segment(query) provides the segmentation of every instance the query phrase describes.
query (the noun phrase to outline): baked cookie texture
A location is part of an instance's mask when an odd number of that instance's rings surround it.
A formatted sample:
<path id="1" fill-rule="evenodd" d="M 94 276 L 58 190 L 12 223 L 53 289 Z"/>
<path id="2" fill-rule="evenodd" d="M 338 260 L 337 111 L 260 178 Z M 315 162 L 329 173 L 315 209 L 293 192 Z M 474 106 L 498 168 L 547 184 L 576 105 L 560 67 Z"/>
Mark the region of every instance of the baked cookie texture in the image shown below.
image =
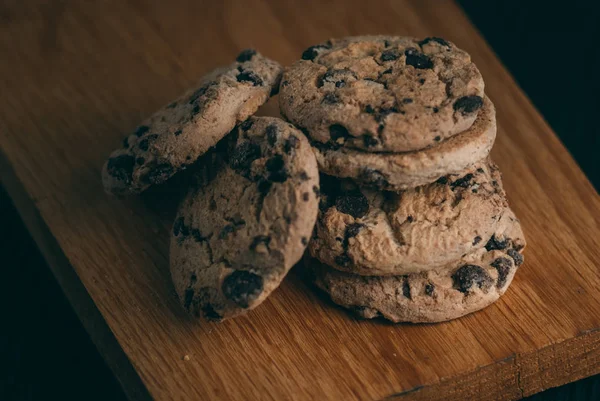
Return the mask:
<path id="1" fill-rule="evenodd" d="M 267 117 L 252 117 L 237 127 L 233 133 L 227 163 L 193 189 L 181 204 L 173 226 L 170 253 L 171 275 L 177 292 L 185 309 L 196 316 L 212 320 L 221 320 L 239 315 L 259 305 L 279 284 L 291 267 L 299 260 L 308 244 L 317 216 L 318 207 L 319 177 L 316 161 L 308 141 L 299 130 L 279 119 Z"/>
<path id="2" fill-rule="evenodd" d="M 312 256 L 336 269 L 359 275 L 400 275 L 435 269 L 456 261 L 465 255 L 483 247 L 497 230 L 506 230 L 500 225 L 511 223 L 506 219 L 501 219 L 508 206 L 498 167 L 488 159 L 459 174 L 444 176 L 435 183 L 395 193 L 375 190 L 358 186 L 349 180 L 341 181 L 332 177 L 322 177 L 320 211 L 316 227 L 316 233 L 308 248 Z"/>
<path id="3" fill-rule="evenodd" d="M 240 53 L 235 62 L 228 66 L 216 70 L 201 79 L 197 87 L 189 91 L 142 122 L 133 133 L 124 139 L 122 148 L 115 150 L 104 165 L 102 171 L 102 180 L 106 192 L 121 196 L 140 193 L 152 185 L 161 184 L 179 171 L 190 165 L 233 129 L 236 124 L 248 118 L 277 91 L 283 69 L 278 63 L 267 58 L 253 50 L 249 49 Z"/>
<path id="4" fill-rule="evenodd" d="M 280 107 L 282 115 L 305 131 L 312 140 L 335 147 L 359 149 L 374 152 L 404 152 L 425 149 L 470 128 L 483 104 L 484 83 L 480 73 L 468 54 L 449 41 L 439 38 L 427 38 L 423 40 L 407 37 L 385 36 L 359 36 L 332 40 L 309 48 L 302 55 L 302 59 L 293 64 L 283 75 L 280 92 Z"/>
<path id="5" fill-rule="evenodd" d="M 361 276 L 339 271 L 314 260 L 309 261 L 315 275 L 316 285 L 327 293 L 335 303 L 352 310 L 364 318 L 382 317 L 394 322 L 430 323 L 451 320 L 479 310 L 493 303 L 506 291 L 512 280 L 516 271 L 523 261 L 522 251 L 525 246 L 525 241 L 519 222 L 509 210 L 502 217 L 508 222 L 501 224 L 502 229 L 497 231 L 484 246 L 463 257 L 459 261 L 442 268 L 404 275 L 394 276 Z"/>
<path id="6" fill-rule="evenodd" d="M 485 96 L 482 108 L 479 112 L 475 121 L 468 129 L 441 142 L 436 146 L 418 151 L 402 153 L 375 153 L 345 148 L 337 148 L 313 142 L 313 147 L 321 172 L 343 178 L 351 178 L 362 184 L 392 191 L 397 191 L 431 183 L 445 175 L 459 173 L 488 156 L 495 141 L 497 129 L 495 109 L 491 101 Z"/>

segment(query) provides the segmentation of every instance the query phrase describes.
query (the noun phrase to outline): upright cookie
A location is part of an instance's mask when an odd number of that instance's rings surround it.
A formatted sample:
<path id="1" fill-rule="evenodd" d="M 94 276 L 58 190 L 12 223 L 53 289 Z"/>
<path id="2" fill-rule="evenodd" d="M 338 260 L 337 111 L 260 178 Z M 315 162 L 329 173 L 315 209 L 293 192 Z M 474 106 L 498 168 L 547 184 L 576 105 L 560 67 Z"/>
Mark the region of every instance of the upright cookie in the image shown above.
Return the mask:
<path id="1" fill-rule="evenodd" d="M 506 290 L 510 284 L 518 267 L 523 261 L 522 250 L 526 244 L 518 221 L 510 211 L 504 214 L 511 224 L 501 224 L 508 229 L 502 232 L 496 232 L 485 246 L 463 257 L 459 262 L 440 269 L 400 276 L 360 276 L 338 271 L 313 260 L 309 262 L 315 273 L 317 286 L 329 294 L 334 302 L 352 310 L 364 318 L 383 317 L 394 322 L 439 322 L 454 319 L 481 309 L 496 301 Z"/>
<path id="2" fill-rule="evenodd" d="M 377 152 L 405 152 L 426 148 L 469 128 L 483 104 L 484 83 L 481 75 L 467 53 L 442 38 L 428 38 L 421 40 L 407 37 L 359 36 L 330 41 L 311 47 L 304 52 L 301 60 L 295 63 L 284 73 L 280 93 L 280 106 L 282 114 L 293 123 L 304 128 L 312 140 L 335 147 L 351 148 Z"/>
<path id="3" fill-rule="evenodd" d="M 289 270 L 301 257 L 307 245 L 313 229 L 318 209 L 319 178 L 316 161 L 307 140 L 299 130 L 279 119 L 266 117 L 251 117 L 233 131 L 237 138 L 226 165 L 209 182 L 190 192 L 181 205 L 174 223 L 170 254 L 170 267 L 175 288 L 185 309 L 194 315 L 212 320 L 220 320 L 236 316 L 259 305 L 280 283 Z"/>
<path id="4" fill-rule="evenodd" d="M 240 53 L 234 63 L 228 66 L 214 71 L 203 78 L 197 88 L 189 91 L 147 119 L 130 135 L 125 138 L 122 148 L 114 151 L 103 167 L 102 176 L 104 187 L 107 192 L 119 195 L 135 194 L 141 192 L 153 184 L 160 184 L 182 169 L 193 163 L 203 154 L 234 128 L 235 124 L 245 120 L 267 101 L 270 96 L 278 87 L 283 67 L 253 50 L 248 49 Z"/>
<path id="5" fill-rule="evenodd" d="M 508 206 L 497 166 L 488 160 L 477 164 L 460 175 L 448 175 L 432 184 L 396 193 L 359 188 L 353 182 L 321 178 L 321 210 L 317 223 L 316 235 L 308 246 L 313 257 L 339 270 L 361 275 L 400 275 L 434 269 L 457 261 L 464 255 L 484 246 L 500 226 L 500 219 Z"/>
<path id="6" fill-rule="evenodd" d="M 496 135 L 496 127 L 495 110 L 491 101 L 485 96 L 482 108 L 472 126 L 465 131 L 443 141 L 439 145 L 419 151 L 403 153 L 373 153 L 345 148 L 336 149 L 330 146 L 312 142 L 321 172 L 331 175 L 344 178 L 351 178 L 363 184 L 383 189 L 395 191 L 401 190 L 431 183 L 448 174 L 456 174 L 467 169 L 476 162 L 487 157 L 493 145 Z"/>

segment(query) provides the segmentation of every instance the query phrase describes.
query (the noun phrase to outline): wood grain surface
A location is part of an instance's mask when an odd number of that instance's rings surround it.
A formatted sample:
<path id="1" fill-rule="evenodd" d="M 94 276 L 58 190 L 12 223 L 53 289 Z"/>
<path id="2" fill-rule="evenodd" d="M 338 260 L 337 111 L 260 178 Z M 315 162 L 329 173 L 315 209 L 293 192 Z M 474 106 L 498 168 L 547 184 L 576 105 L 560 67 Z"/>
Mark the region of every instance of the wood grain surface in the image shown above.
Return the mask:
<path id="1" fill-rule="evenodd" d="M 376 399 L 514 399 L 600 372 L 600 199 L 579 168 L 459 8 L 451 1 L 225 1 L 13 1 L 0 4 L 0 147 L 2 151 L 1 178 L 76 311 L 132 399 L 183 400 L 210 399 L 256 400 Z M 332 37 L 369 33 L 446 37 L 471 53 L 486 81 L 486 91 L 497 107 L 499 130 L 493 156 L 504 173 L 505 188 L 527 236 L 526 260 L 504 298 L 485 310 L 451 322 L 433 325 L 393 325 L 380 321 L 360 321 L 330 303 L 305 282 L 297 268 L 261 307 L 241 318 L 219 324 L 202 324 L 188 318 L 179 305 L 168 275 L 168 239 L 179 191 L 173 186 L 122 202 L 103 195 L 99 170 L 106 156 L 139 121 L 173 98 L 213 67 L 229 62 L 240 49 L 252 46 L 287 65 L 294 61 L 305 47 Z M 271 102 L 261 113 L 276 114 L 276 103 Z"/>

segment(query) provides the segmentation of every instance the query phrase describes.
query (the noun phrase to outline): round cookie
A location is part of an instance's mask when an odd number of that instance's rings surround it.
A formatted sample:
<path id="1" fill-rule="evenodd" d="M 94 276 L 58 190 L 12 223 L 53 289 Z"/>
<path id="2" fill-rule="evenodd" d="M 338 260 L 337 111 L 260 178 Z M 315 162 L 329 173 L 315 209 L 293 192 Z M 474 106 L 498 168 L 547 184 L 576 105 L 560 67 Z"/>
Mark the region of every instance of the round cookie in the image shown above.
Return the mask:
<path id="1" fill-rule="evenodd" d="M 212 320 L 220 320 L 236 316 L 259 305 L 280 283 L 289 270 L 301 257 L 307 245 L 314 226 L 318 210 L 319 177 L 316 162 L 308 141 L 299 130 L 279 119 L 267 117 L 252 117 L 233 130 L 234 143 L 229 153 L 228 162 L 211 178 L 191 191 L 181 204 L 174 223 L 170 251 L 170 269 L 175 288 L 185 309 L 196 316 Z"/>
<path id="2" fill-rule="evenodd" d="M 491 101 L 485 96 L 483 106 L 473 124 L 465 131 L 443 141 L 437 146 L 414 152 L 400 153 L 373 153 L 345 148 L 336 149 L 329 146 L 313 142 L 313 147 L 321 172 L 343 178 L 351 178 L 365 185 L 374 186 L 381 189 L 396 191 L 427 184 L 435 181 L 445 175 L 459 173 L 470 167 L 474 163 L 487 157 L 494 143 L 497 129 L 495 115 L 495 109 Z"/>
<path id="3" fill-rule="evenodd" d="M 364 276 L 354 275 L 333 269 L 315 260 L 309 261 L 315 274 L 317 286 L 329 294 L 335 303 L 353 310 L 360 316 L 366 318 L 383 317 L 394 322 L 412 322 L 417 323 L 446 321 L 457 318 L 484 308 L 497 300 L 506 291 L 523 259 L 521 252 L 526 244 L 518 221 L 510 211 L 505 216 L 511 224 L 504 224 L 505 231 L 495 233 L 485 246 L 462 258 L 459 262 L 440 269 L 400 276 Z"/>
<path id="4" fill-rule="evenodd" d="M 399 275 L 434 269 L 456 261 L 466 254 L 483 247 L 499 227 L 501 218 L 508 206 L 502 185 L 500 170 L 488 160 L 477 164 L 460 175 L 448 175 L 431 184 L 396 193 L 360 188 L 350 180 L 342 181 L 329 177 L 321 178 L 321 211 L 318 218 L 316 233 L 309 245 L 311 255 L 322 262 L 342 271 L 360 275 Z"/>
<path id="5" fill-rule="evenodd" d="M 278 63 L 267 58 L 253 50 L 249 49 L 241 52 L 234 63 L 226 67 L 218 69 L 201 79 L 198 87 L 189 91 L 147 119 L 130 135 L 125 138 L 122 148 L 114 151 L 103 166 L 102 179 L 106 192 L 118 195 L 123 195 L 139 193 L 152 185 L 164 182 L 177 172 L 191 164 L 233 129 L 236 123 L 245 120 L 267 101 L 272 93 L 277 90 L 283 68 Z"/>
<path id="6" fill-rule="evenodd" d="M 474 121 L 483 103 L 484 83 L 481 75 L 468 54 L 442 38 L 427 38 L 423 40 L 407 37 L 381 36 L 360 36 L 333 40 L 309 48 L 302 54 L 302 59 L 293 64 L 283 75 L 280 93 L 280 111 L 288 120 L 305 129 L 312 140 L 333 146 L 366 150 L 372 152 L 405 152 L 426 148 L 467 129 Z"/>

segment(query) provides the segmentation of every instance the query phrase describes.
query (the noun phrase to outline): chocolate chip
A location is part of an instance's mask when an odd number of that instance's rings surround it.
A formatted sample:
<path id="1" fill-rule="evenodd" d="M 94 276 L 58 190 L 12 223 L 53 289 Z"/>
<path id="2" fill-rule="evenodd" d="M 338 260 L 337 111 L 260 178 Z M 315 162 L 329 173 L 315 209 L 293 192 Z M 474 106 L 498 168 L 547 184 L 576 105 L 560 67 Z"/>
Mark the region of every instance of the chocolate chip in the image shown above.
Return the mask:
<path id="1" fill-rule="evenodd" d="M 330 135 L 333 140 L 333 141 L 337 141 L 338 139 L 343 138 L 344 140 L 351 137 L 351 136 L 346 128 L 342 125 L 338 124 L 334 124 L 329 127 L 329 129 Z"/>
<path id="2" fill-rule="evenodd" d="M 263 85 L 263 81 L 261 77 L 257 74 L 254 72 L 250 70 L 244 70 L 238 74 L 236 78 L 238 82 L 251 82 L 254 86 L 258 86 Z"/>
<path id="3" fill-rule="evenodd" d="M 208 302 L 202 306 L 201 309 L 205 318 L 208 320 L 221 320 L 222 316 L 216 312 L 212 304 Z"/>
<path id="4" fill-rule="evenodd" d="M 149 147 L 149 144 L 155 140 L 158 136 L 158 135 L 154 134 L 156 135 L 149 135 L 143 139 L 138 143 L 138 147 L 143 151 L 147 151 Z"/>
<path id="5" fill-rule="evenodd" d="M 475 237 L 472 243 L 472 245 L 477 245 L 482 239 L 482 237 L 478 235 L 478 236 Z"/>
<path id="6" fill-rule="evenodd" d="M 383 51 L 380 58 L 382 62 L 397 60 L 400 56 L 401 55 L 399 50 L 397 49 L 391 49 Z"/>
<path id="7" fill-rule="evenodd" d="M 436 180 L 436 183 L 443 185 L 446 185 L 448 183 L 448 179 L 447 176 L 442 176 Z"/>
<path id="8" fill-rule="evenodd" d="M 433 63 L 430 58 L 426 55 L 413 48 L 405 50 L 406 61 L 406 65 L 410 65 L 418 69 L 428 69 L 433 68 Z"/>
<path id="9" fill-rule="evenodd" d="M 308 245 L 308 241 L 307 237 L 302 237 L 301 240 L 302 245 L 306 246 Z"/>
<path id="10" fill-rule="evenodd" d="M 358 79 L 357 75 L 349 69 L 330 69 L 325 73 L 321 76 L 317 82 L 317 86 L 321 87 L 327 83 L 331 83 L 335 84 L 335 87 L 338 88 L 344 87 L 349 81 L 353 81 Z"/>
<path id="11" fill-rule="evenodd" d="M 135 134 L 138 137 L 142 136 L 144 134 L 149 131 L 150 128 L 147 126 L 144 125 L 140 126 L 136 129 Z"/>
<path id="12" fill-rule="evenodd" d="M 199 113 L 200 111 L 200 105 L 196 104 L 192 109 L 191 113 L 191 117 L 192 117 Z"/>
<path id="13" fill-rule="evenodd" d="M 194 227 L 191 231 L 191 234 L 195 241 L 200 242 L 206 242 L 210 237 L 210 235 L 206 237 L 202 236 L 202 235 L 199 229 L 195 228 Z"/>
<path id="14" fill-rule="evenodd" d="M 365 147 L 372 147 L 378 145 L 379 141 L 374 137 L 370 134 L 365 134 L 361 137 L 363 138 L 363 142 Z"/>
<path id="15" fill-rule="evenodd" d="M 508 247 L 508 239 L 503 240 L 505 241 L 500 240 L 493 235 L 492 236 L 488 242 L 486 243 L 485 247 L 487 251 L 498 250 L 502 250 Z"/>
<path id="16" fill-rule="evenodd" d="M 515 249 L 512 248 L 507 251 L 507 252 L 509 256 L 513 259 L 516 266 L 520 266 L 523 262 L 524 260 L 524 256 Z"/>
<path id="17" fill-rule="evenodd" d="M 107 165 L 107 170 L 110 175 L 115 178 L 127 184 L 131 183 L 133 170 L 135 163 L 135 158 L 130 155 L 120 155 L 120 156 L 109 158 Z"/>
<path id="18" fill-rule="evenodd" d="M 309 196 L 310 196 L 308 192 L 304 192 L 306 193 L 303 193 L 302 198 L 304 201 L 308 201 L 309 200 Z"/>
<path id="19" fill-rule="evenodd" d="M 273 183 L 267 180 L 261 179 L 258 183 L 258 190 L 262 195 L 264 200 L 264 197 L 269 191 Z"/>
<path id="20" fill-rule="evenodd" d="M 419 78 L 419 82 L 422 86 L 426 81 L 426 80 L 422 78 L 420 80 Z"/>
<path id="21" fill-rule="evenodd" d="M 299 178 L 303 181 L 305 181 L 309 180 L 309 176 L 308 175 L 305 171 L 301 171 L 299 174 Z"/>
<path id="22" fill-rule="evenodd" d="M 492 284 L 492 279 L 486 271 L 482 267 L 475 265 L 468 264 L 461 267 L 455 272 L 452 274 L 452 278 L 455 288 L 464 293 L 470 290 L 474 285 L 486 291 Z"/>
<path id="23" fill-rule="evenodd" d="M 213 82 L 210 82 L 206 84 L 197 89 L 192 93 L 188 99 L 188 104 L 193 104 L 197 102 L 198 98 L 205 94 L 209 86 L 213 84 Z"/>
<path id="24" fill-rule="evenodd" d="M 195 293 L 193 288 L 188 288 L 185 290 L 184 297 L 184 308 L 189 311 L 189 309 L 192 303 L 194 296 Z"/>
<path id="25" fill-rule="evenodd" d="M 360 175 L 360 180 L 367 183 L 372 184 L 382 189 L 389 187 L 389 183 L 385 176 L 379 171 L 369 168 L 364 168 Z"/>
<path id="26" fill-rule="evenodd" d="M 182 130 L 180 128 L 178 131 L 177 129 L 174 133 L 175 136 L 178 136 L 182 134 Z"/>
<path id="27" fill-rule="evenodd" d="M 243 131 L 247 131 L 252 127 L 253 123 L 254 123 L 252 119 L 248 119 L 246 120 L 240 124 L 240 126 Z"/>
<path id="28" fill-rule="evenodd" d="M 266 135 L 269 145 L 274 146 L 277 140 L 278 134 L 278 130 L 276 126 L 277 125 L 271 124 L 270 125 L 266 127 Z"/>
<path id="29" fill-rule="evenodd" d="M 360 192 L 345 194 L 340 196 L 335 200 L 335 204 L 338 211 L 342 213 L 348 214 L 356 218 L 360 218 L 364 216 L 369 210 L 369 206 L 367 198 Z"/>
<path id="30" fill-rule="evenodd" d="M 226 224 L 222 229 L 219 234 L 219 239 L 225 239 L 228 235 L 236 230 L 236 227 L 232 224 Z"/>
<path id="31" fill-rule="evenodd" d="M 344 254 L 336 256 L 334 260 L 336 264 L 343 267 L 347 267 L 351 262 L 351 260 L 348 255 L 344 253 Z"/>
<path id="32" fill-rule="evenodd" d="M 436 136 L 435 138 L 434 136 L 434 141 L 439 142 L 441 140 L 441 136 Z"/>
<path id="33" fill-rule="evenodd" d="M 408 282 L 408 278 L 405 276 L 404 275 L 402 286 L 402 291 L 405 298 L 411 299 L 410 287 Z"/>
<path id="34" fill-rule="evenodd" d="M 365 225 L 360 223 L 350 223 L 346 228 L 342 245 L 344 249 L 347 249 L 349 244 L 349 239 L 354 237 L 357 236 L 360 231 Z"/>
<path id="35" fill-rule="evenodd" d="M 224 296 L 238 305 L 243 308 L 249 307 L 250 303 L 256 299 L 261 293 L 263 289 L 263 278 L 256 274 L 246 271 L 235 271 L 224 279 L 221 289 Z"/>
<path id="36" fill-rule="evenodd" d="M 255 54 L 256 56 L 256 51 L 253 49 L 245 49 L 240 52 L 236 59 L 236 61 L 241 63 L 242 62 L 250 61 Z"/>
<path id="37" fill-rule="evenodd" d="M 477 172 L 483 174 L 484 172 L 483 168 L 477 168 Z"/>
<path id="38" fill-rule="evenodd" d="M 483 101 L 482 97 L 475 95 L 465 96 L 457 99 L 453 105 L 454 111 L 460 111 L 463 115 L 474 112 L 480 109 L 483 105 Z"/>
<path id="39" fill-rule="evenodd" d="M 471 181 L 473 178 L 473 174 L 469 173 L 464 176 L 458 179 L 450 184 L 452 190 L 456 189 L 458 187 L 462 188 L 466 188 L 470 186 L 471 185 Z"/>
<path id="40" fill-rule="evenodd" d="M 380 74 L 383 75 L 390 74 L 394 71 L 392 70 L 394 69 L 390 68 L 385 70 Z"/>
<path id="41" fill-rule="evenodd" d="M 287 154 L 291 154 L 293 150 L 297 149 L 299 145 L 299 139 L 295 136 L 294 135 L 290 135 L 286 140 L 284 144 L 284 152 Z"/>
<path id="42" fill-rule="evenodd" d="M 284 182 L 288 179 L 288 175 L 282 155 L 278 154 L 267 160 L 265 167 L 269 173 L 268 180 L 274 182 Z"/>
<path id="43" fill-rule="evenodd" d="M 229 159 L 229 164 L 234 170 L 241 171 L 249 169 L 253 161 L 261 157 L 261 150 L 259 145 L 248 141 L 245 141 L 238 145 L 233 151 Z"/>
<path id="44" fill-rule="evenodd" d="M 284 87 L 289 85 L 289 81 L 285 80 L 281 82 L 281 86 L 285 86 Z"/>
<path id="45" fill-rule="evenodd" d="M 443 39 L 438 37 L 428 37 L 422 40 L 423 41 L 418 42 L 419 46 L 423 46 L 428 43 L 433 42 L 435 42 L 441 45 L 449 47 L 451 46 L 450 43 Z"/>
<path id="46" fill-rule="evenodd" d="M 304 60 L 311 60 L 311 61 L 318 56 L 320 48 L 321 49 L 330 49 L 331 45 L 327 43 L 325 44 L 320 44 L 312 46 L 306 49 L 302 54 L 301 58 Z"/>
<path id="47" fill-rule="evenodd" d="M 319 198 L 320 196 L 320 191 L 319 187 L 315 186 L 313 186 L 313 193 L 314 191 L 316 197 Z"/>
<path id="48" fill-rule="evenodd" d="M 339 98 L 336 94 L 332 92 L 329 92 L 325 94 L 323 98 L 322 103 L 327 104 L 334 104 L 339 103 L 340 99 Z"/>
<path id="49" fill-rule="evenodd" d="M 408 215 L 406 221 L 410 223 L 414 221 L 414 220 L 412 215 Z"/>
<path id="50" fill-rule="evenodd" d="M 413 103 L 413 99 L 409 98 L 405 98 L 401 101 L 405 104 L 408 104 Z"/>
<path id="51" fill-rule="evenodd" d="M 173 225 L 173 236 L 178 236 L 181 232 L 184 236 L 184 230 L 186 231 L 188 230 L 184 223 L 184 218 L 182 217 L 178 217 L 175 221 Z"/>
<path id="52" fill-rule="evenodd" d="M 255 237 L 254 237 L 252 242 L 250 246 L 250 250 L 256 250 L 256 249 L 259 244 L 264 244 L 268 249 L 271 239 L 269 236 L 263 235 L 259 235 Z"/>
<path id="53" fill-rule="evenodd" d="M 432 296 L 434 292 L 435 288 L 434 284 L 428 283 L 425 285 L 425 294 L 428 296 Z"/>
<path id="54" fill-rule="evenodd" d="M 167 163 L 163 163 L 156 166 L 149 172 L 146 178 L 150 184 L 159 184 L 167 180 L 169 177 L 173 175 L 174 171 L 173 166 Z"/>
<path id="55" fill-rule="evenodd" d="M 489 264 L 496 269 L 498 273 L 498 277 L 496 286 L 501 289 L 506 283 L 507 277 L 511 268 L 512 264 L 510 260 L 503 257 L 499 257 Z"/>
<path id="56" fill-rule="evenodd" d="M 434 113 L 438 113 L 439 112 L 439 108 L 437 107 L 433 107 L 433 111 Z"/>

